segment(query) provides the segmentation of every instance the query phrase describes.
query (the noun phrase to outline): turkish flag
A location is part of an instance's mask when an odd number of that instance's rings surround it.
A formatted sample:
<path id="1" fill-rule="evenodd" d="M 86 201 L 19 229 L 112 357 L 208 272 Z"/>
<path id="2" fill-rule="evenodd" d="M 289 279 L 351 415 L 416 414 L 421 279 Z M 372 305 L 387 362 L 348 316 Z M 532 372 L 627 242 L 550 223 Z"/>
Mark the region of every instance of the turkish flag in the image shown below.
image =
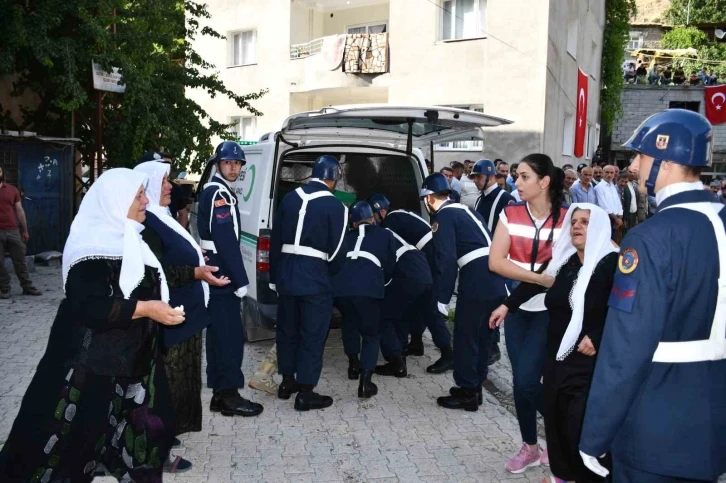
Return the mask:
<path id="1" fill-rule="evenodd" d="M 588 92 L 588 84 L 589 76 L 578 68 L 577 104 L 575 131 L 575 136 L 574 155 L 579 158 L 583 157 L 585 149 L 585 143 L 587 132 L 587 114 Z"/>
<path id="2" fill-rule="evenodd" d="M 714 125 L 726 123 L 726 85 L 720 85 L 722 86 L 709 87 L 705 87 L 705 111 L 707 119 Z"/>

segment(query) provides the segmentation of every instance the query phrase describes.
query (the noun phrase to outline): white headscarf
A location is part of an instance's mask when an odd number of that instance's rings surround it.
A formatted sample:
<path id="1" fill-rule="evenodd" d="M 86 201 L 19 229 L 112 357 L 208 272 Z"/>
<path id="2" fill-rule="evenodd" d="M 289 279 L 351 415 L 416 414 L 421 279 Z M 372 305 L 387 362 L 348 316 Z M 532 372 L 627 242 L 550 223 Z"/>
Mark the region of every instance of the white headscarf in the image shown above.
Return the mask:
<path id="1" fill-rule="evenodd" d="M 145 277 L 145 265 L 158 269 L 161 280 L 161 299 L 167 303 L 169 299 L 169 293 L 164 272 L 158 260 L 140 235 L 144 228 L 142 224 L 128 218 L 128 212 L 140 187 L 148 185 L 148 177 L 142 173 L 123 168 L 115 168 L 107 171 L 100 176 L 88 191 L 71 226 L 70 233 L 65 245 L 63 256 L 63 271 L 64 291 L 69 271 L 76 263 L 89 259 L 105 258 L 122 260 L 119 285 L 127 300 Z"/>
<path id="2" fill-rule="evenodd" d="M 569 297 L 570 304 L 572 311 L 572 316 L 557 353 L 557 360 L 562 361 L 573 351 L 582 330 L 585 300 L 585 293 L 592 275 L 597 265 L 605 256 L 618 250 L 611 240 L 611 227 L 610 220 L 606 212 L 598 206 L 590 203 L 576 203 L 571 205 L 563 221 L 561 234 L 553 246 L 552 258 L 546 270 L 547 275 L 555 277 L 561 268 L 577 251 L 572 242 L 570 229 L 572 214 L 577 209 L 590 211 L 584 255 L 584 262 L 578 273 Z"/>
<path id="3" fill-rule="evenodd" d="M 200 267 L 205 265 L 204 257 L 199 246 L 187 230 L 186 230 L 172 217 L 168 208 L 160 206 L 162 184 L 164 177 L 169 175 L 170 171 L 171 165 L 157 161 L 148 161 L 135 166 L 134 171 L 143 173 L 149 177 L 149 185 L 147 189 L 147 196 L 150 200 L 147 210 L 157 216 L 158 219 L 185 239 L 198 252 L 198 261 Z M 209 300 L 209 286 L 207 282 L 202 281 L 205 303 L 207 307 Z"/>

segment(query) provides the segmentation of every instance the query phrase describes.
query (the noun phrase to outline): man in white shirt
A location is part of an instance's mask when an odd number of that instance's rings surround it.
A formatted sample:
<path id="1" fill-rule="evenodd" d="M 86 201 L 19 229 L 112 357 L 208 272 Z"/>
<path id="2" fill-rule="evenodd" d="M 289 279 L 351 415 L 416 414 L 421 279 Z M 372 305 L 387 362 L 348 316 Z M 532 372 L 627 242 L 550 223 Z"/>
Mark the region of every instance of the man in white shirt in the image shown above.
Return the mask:
<path id="1" fill-rule="evenodd" d="M 595 192 L 597 196 L 598 205 L 606 211 L 611 219 L 612 227 L 612 238 L 615 239 L 617 229 L 623 225 L 622 217 L 623 213 L 622 203 L 618 194 L 618 191 L 614 181 L 615 173 L 615 169 L 612 165 L 608 165 L 603 168 L 603 176 L 602 180 L 595 188 Z"/>

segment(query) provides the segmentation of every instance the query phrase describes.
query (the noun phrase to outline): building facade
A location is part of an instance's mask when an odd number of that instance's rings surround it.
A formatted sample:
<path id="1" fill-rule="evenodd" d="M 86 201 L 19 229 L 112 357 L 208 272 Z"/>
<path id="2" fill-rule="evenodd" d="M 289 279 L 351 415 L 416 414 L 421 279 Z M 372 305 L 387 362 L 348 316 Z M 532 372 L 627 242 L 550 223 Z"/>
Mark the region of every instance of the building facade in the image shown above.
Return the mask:
<path id="1" fill-rule="evenodd" d="M 193 46 L 204 59 L 215 65 L 226 86 L 240 95 L 265 88 L 270 92 L 253 104 L 265 115 L 255 118 L 225 98 L 209 98 L 203 91 L 189 91 L 188 95 L 196 100 L 218 121 L 237 123 L 236 136 L 243 141 L 255 141 L 262 134 L 277 130 L 289 114 L 342 104 L 381 103 L 396 105 L 440 105 L 464 107 L 511 120 L 514 124 L 490 130 L 483 141 L 459 141 L 434 147 L 437 168 L 453 160 L 501 158 L 514 163 L 530 152 L 545 152 L 559 164 L 580 162 L 573 154 L 574 146 L 578 67 L 589 75 L 586 158 L 594 153 L 599 135 L 600 64 L 605 13 L 602 0 L 389 0 L 208 0 L 211 26 L 227 39 L 199 38 Z"/>

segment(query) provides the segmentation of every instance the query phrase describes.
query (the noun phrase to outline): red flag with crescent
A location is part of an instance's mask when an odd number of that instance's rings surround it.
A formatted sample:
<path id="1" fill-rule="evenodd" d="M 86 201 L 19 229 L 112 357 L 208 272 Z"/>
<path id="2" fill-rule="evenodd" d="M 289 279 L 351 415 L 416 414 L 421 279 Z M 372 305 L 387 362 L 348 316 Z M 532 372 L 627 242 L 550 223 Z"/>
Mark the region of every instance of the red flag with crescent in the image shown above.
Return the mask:
<path id="1" fill-rule="evenodd" d="M 589 76 L 578 68 L 577 101 L 577 106 L 575 126 L 575 133 L 574 156 L 580 158 L 585 154 L 585 143 L 587 132 L 587 115 L 588 93 L 588 84 Z"/>
<path id="2" fill-rule="evenodd" d="M 705 88 L 705 113 L 708 120 L 714 125 L 726 123 L 726 85 L 722 85 L 718 86 Z"/>

